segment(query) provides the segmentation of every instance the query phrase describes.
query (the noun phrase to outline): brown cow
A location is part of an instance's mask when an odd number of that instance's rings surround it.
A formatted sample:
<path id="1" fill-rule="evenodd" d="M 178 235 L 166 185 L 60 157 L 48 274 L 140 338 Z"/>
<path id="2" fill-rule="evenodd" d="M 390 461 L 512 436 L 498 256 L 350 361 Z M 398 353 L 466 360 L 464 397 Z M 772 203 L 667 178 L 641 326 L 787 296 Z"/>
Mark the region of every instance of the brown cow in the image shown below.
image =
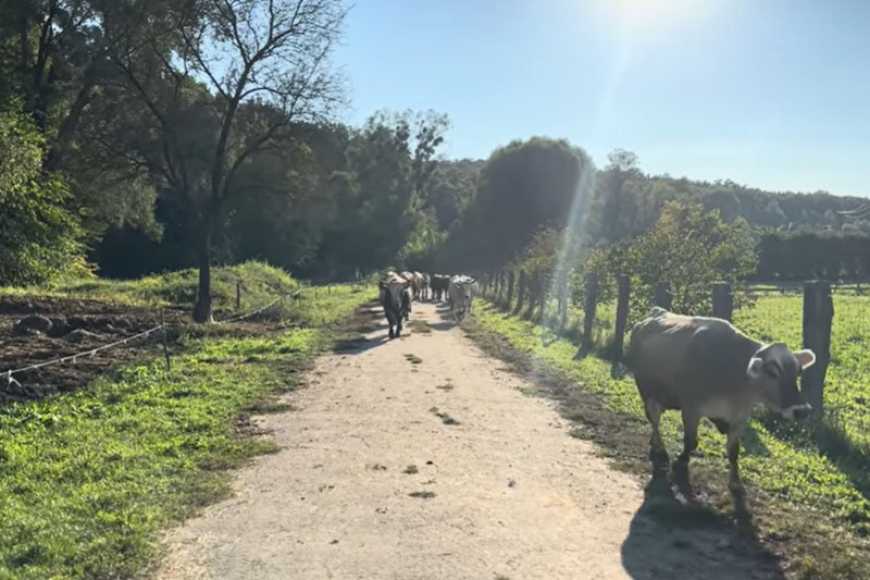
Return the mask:
<path id="1" fill-rule="evenodd" d="M 707 416 L 727 437 L 727 450 L 730 466 L 730 488 L 736 495 L 744 492 L 738 469 L 739 437 L 755 405 L 761 403 L 789 419 L 808 414 L 811 408 L 802 398 L 797 386 L 799 373 L 816 362 L 812 350 L 790 351 L 783 343 L 763 344 L 745 335 L 728 322 L 722 319 L 676 315 L 657 307 L 633 328 L 626 361 L 633 372 L 652 430 L 650 457 L 654 463 L 669 461 L 658 430 L 661 413 L 669 409 L 681 411 L 684 428 L 684 449 L 674 466 L 674 474 L 687 488 L 689 484 L 688 467 L 689 457 L 697 445 L 697 430 L 700 419 Z"/>

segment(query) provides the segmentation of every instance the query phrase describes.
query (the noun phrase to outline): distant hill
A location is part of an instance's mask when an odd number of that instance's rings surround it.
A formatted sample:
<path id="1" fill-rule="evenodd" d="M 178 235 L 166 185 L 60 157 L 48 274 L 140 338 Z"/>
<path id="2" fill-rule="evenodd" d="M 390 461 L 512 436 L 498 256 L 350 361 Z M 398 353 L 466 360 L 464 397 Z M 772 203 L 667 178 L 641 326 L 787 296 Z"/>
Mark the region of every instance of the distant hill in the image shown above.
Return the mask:
<path id="1" fill-rule="evenodd" d="M 825 231 L 862 232 L 870 234 L 870 219 L 851 219 L 838 213 L 853 210 L 868 203 L 868 199 L 854 196 L 838 196 L 825 192 L 808 193 L 772 192 L 740 185 L 730 181 L 702 182 L 653 176 L 652 180 L 658 180 L 684 191 L 686 187 L 710 209 L 718 209 L 725 220 L 732 221 L 741 216 L 754 226 L 791 231 Z"/>

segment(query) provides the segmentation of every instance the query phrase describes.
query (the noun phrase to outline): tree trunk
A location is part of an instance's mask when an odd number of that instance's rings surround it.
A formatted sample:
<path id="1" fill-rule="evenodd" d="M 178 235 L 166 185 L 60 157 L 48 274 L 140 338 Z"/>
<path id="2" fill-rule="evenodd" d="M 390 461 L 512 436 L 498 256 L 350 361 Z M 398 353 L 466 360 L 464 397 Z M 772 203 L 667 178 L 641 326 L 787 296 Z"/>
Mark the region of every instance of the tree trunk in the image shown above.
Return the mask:
<path id="1" fill-rule="evenodd" d="M 197 300 L 194 310 L 193 317 L 195 322 L 200 323 L 213 323 L 211 292 L 210 262 L 211 248 L 211 233 L 207 230 L 201 235 L 200 246 L 198 252 L 198 264 L 199 274 L 197 296 Z"/>

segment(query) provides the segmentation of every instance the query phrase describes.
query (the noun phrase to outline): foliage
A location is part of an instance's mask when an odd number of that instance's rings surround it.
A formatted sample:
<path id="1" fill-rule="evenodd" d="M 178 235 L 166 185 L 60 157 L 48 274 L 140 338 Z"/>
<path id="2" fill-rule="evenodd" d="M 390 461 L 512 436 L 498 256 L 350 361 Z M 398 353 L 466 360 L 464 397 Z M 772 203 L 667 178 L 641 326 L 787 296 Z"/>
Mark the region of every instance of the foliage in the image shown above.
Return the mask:
<path id="1" fill-rule="evenodd" d="M 579 223 L 594 176 L 594 166 L 585 151 L 562 140 L 556 140 L 537 137 L 526 141 L 515 141 L 495 151 L 482 169 L 477 192 L 460 224 L 452 233 L 441 261 L 457 269 L 499 270 L 520 254 L 538 231 L 543 228 L 561 228 Z"/>
<path id="2" fill-rule="evenodd" d="M 756 268 L 756 258 L 752 233 L 745 221 L 738 220 L 730 224 L 724 222 L 716 211 L 706 212 L 700 204 L 669 202 L 665 206 L 658 221 L 652 230 L 629 243 L 617 245 L 610 249 L 592 253 L 587 259 L 585 271 L 597 271 L 603 283 L 612 287 L 605 292 L 605 297 L 611 296 L 614 277 L 621 273 L 628 273 L 632 278 L 632 313 L 635 318 L 649 310 L 657 282 L 668 282 L 673 296 L 673 310 L 680 313 L 708 314 L 712 312 L 710 289 L 715 281 L 726 281 L 735 285 L 752 274 Z"/>
<path id="3" fill-rule="evenodd" d="M 852 233 L 842 234 L 823 234 L 812 232 L 795 233 L 790 234 L 772 231 L 762 235 L 759 244 L 759 264 L 757 276 L 761 279 L 794 280 L 824 279 L 833 280 L 844 278 L 855 280 L 863 280 L 870 276 L 870 236 Z"/>
<path id="4" fill-rule="evenodd" d="M 80 275 L 88 273 L 83 260 L 82 232 L 77 217 L 65 207 L 69 194 L 61 176 L 42 173 L 44 140 L 33 123 L 23 114 L 14 111 L 0 112 L 0 245 L 3 249 L 0 259 L 0 284 L 23 284 L 42 283 L 66 274 L 74 273 Z"/>
<path id="5" fill-rule="evenodd" d="M 358 292 L 344 286 L 331 293 L 309 294 L 297 305 L 297 322 L 306 325 L 274 336 L 188 339 L 182 355 L 173 358 L 173 371 L 167 375 L 161 361 L 135 366 L 62 398 L 8 406 L 0 410 L 0 521 L 0 536 L 16 540 L 0 543 L 0 577 L 31 578 L 99 578 L 138 577 L 158 553 L 159 531 L 229 492 L 227 468 L 237 466 L 254 454 L 272 451 L 272 445 L 259 439 L 238 437 L 234 419 L 269 395 L 295 387 L 294 375 L 327 343 L 330 335 L 323 326 L 349 314 L 357 305 L 372 298 L 372 291 Z"/>

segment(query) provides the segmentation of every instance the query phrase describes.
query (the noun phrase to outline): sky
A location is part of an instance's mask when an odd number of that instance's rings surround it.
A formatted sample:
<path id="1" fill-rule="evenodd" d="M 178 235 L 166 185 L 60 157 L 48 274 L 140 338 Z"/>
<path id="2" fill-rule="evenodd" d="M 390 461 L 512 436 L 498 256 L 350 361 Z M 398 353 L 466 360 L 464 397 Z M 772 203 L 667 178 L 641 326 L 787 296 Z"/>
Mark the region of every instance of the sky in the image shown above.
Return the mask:
<path id="1" fill-rule="evenodd" d="M 347 79 L 350 107 L 343 112 L 344 121 L 359 125 L 376 110 L 433 110 L 448 114 L 451 124 L 443 154 L 448 158 L 486 158 L 497 147 L 536 135 L 564 138 L 587 151 L 599 167 L 606 165 L 608 152 L 618 147 L 636 152 L 644 172 L 708 180 L 723 179 L 771 190 L 809 191 L 825 190 L 837 194 L 870 196 L 870 0 L 355 0 L 347 19 L 343 41 L 333 57 Z"/>

